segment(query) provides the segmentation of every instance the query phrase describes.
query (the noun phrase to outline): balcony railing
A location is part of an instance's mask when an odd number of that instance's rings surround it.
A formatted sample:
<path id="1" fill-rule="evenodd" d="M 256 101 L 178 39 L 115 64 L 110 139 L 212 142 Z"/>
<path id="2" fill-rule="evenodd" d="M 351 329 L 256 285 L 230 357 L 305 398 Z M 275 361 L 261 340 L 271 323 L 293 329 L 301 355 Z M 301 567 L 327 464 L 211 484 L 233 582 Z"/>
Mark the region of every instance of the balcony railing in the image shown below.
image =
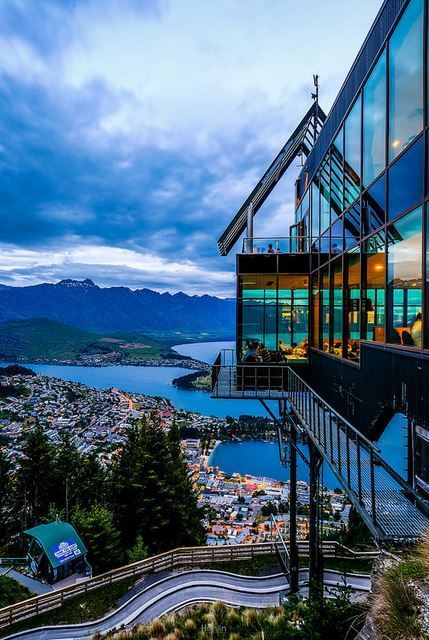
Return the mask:
<path id="1" fill-rule="evenodd" d="M 267 363 L 261 362 L 249 363 L 238 361 L 235 350 L 229 349 L 220 351 L 212 367 L 212 397 L 219 398 L 266 399 L 279 399 L 287 397 L 288 373 L 289 366 L 306 366 L 307 362 L 306 358 L 290 355 L 289 360 L 278 363 Z"/>
<path id="2" fill-rule="evenodd" d="M 242 254 L 253 255 L 287 254 L 312 253 L 320 253 L 328 255 L 333 255 L 342 253 L 345 248 L 345 244 L 343 236 L 328 236 L 317 238 L 309 236 L 291 236 L 272 238 L 274 237 L 263 237 L 243 238 L 242 250 Z"/>
<path id="3" fill-rule="evenodd" d="M 289 236 L 285 237 L 276 237 L 278 238 L 263 237 L 243 238 L 242 253 L 245 254 L 266 254 L 264 255 L 283 253 L 308 253 L 310 249 L 311 239 L 309 236 Z"/>

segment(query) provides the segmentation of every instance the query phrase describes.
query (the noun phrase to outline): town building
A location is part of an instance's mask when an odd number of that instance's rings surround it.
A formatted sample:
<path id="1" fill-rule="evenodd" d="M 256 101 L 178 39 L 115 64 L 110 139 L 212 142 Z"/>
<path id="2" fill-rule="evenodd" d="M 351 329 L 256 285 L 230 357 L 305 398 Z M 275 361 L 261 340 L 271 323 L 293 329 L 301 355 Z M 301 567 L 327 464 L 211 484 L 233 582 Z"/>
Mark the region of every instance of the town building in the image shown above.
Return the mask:
<path id="1" fill-rule="evenodd" d="M 27 557 L 29 568 L 37 579 L 41 579 L 51 584 L 57 583 L 73 577 L 74 581 L 91 576 L 92 572 L 91 568 L 87 561 L 86 556 L 88 551 L 76 530 L 67 522 L 57 520 L 47 524 L 43 524 L 27 529 L 24 533 L 29 542 Z"/>

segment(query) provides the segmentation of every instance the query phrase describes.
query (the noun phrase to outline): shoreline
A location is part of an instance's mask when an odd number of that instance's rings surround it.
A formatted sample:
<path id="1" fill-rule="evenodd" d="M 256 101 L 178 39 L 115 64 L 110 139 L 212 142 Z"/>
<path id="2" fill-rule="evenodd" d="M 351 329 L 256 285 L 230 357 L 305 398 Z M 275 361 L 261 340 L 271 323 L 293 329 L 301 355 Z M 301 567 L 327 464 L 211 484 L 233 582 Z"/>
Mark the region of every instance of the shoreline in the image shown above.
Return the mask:
<path id="1" fill-rule="evenodd" d="M 204 463 L 205 467 L 212 466 L 213 466 L 210 462 L 211 459 L 215 451 L 223 441 L 221 440 L 216 440 L 214 445 L 212 449 L 208 455 L 204 456 Z"/>

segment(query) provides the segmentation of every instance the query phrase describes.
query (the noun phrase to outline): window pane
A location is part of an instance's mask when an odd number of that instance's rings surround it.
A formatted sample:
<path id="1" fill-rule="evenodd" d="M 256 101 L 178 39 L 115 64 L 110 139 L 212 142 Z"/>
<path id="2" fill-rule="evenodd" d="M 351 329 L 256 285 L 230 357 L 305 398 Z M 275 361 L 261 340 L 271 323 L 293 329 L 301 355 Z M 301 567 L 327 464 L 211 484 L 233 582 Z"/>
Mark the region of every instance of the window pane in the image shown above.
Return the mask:
<path id="1" fill-rule="evenodd" d="M 386 179 L 384 175 L 377 180 L 363 197 L 363 214 L 362 219 L 364 236 L 369 235 L 384 225 L 386 217 Z"/>
<path id="2" fill-rule="evenodd" d="M 321 281 L 322 315 L 321 323 L 322 325 L 322 336 L 323 350 L 328 352 L 329 348 L 329 338 L 330 316 L 330 303 L 329 305 L 330 297 L 329 272 L 329 268 L 327 267 L 321 270 Z"/>
<path id="3" fill-rule="evenodd" d="M 423 138 L 421 138 L 389 169 L 389 187 L 388 210 L 388 219 L 391 220 L 395 218 L 403 212 L 422 200 L 423 192 Z"/>
<path id="4" fill-rule="evenodd" d="M 331 353 L 340 357 L 342 357 L 342 341 L 343 319 L 343 281 L 342 258 L 333 263 L 332 270 L 333 307 L 333 340 L 331 349 Z"/>
<path id="5" fill-rule="evenodd" d="M 345 245 L 345 249 L 349 249 L 359 242 L 360 238 L 360 231 L 361 221 L 360 210 L 358 206 L 356 205 L 347 212 L 344 217 L 344 227 Z"/>
<path id="6" fill-rule="evenodd" d="M 319 191 L 317 186 L 314 181 L 312 184 L 312 216 L 311 229 L 312 241 L 316 240 L 320 236 L 319 213 L 320 209 L 319 198 Z"/>
<path id="7" fill-rule="evenodd" d="M 312 303 L 313 307 L 312 309 L 313 313 L 312 342 L 313 347 L 320 348 L 320 301 L 319 278 L 319 274 L 317 273 L 312 276 Z"/>
<path id="8" fill-rule="evenodd" d="M 361 147 L 361 99 L 359 97 L 346 120 L 345 125 L 345 202 L 346 206 L 350 204 L 359 196 L 361 180 L 360 179 Z"/>
<path id="9" fill-rule="evenodd" d="M 363 323 L 363 337 L 369 340 L 384 342 L 385 337 L 385 292 L 386 280 L 385 257 L 385 245 L 384 234 L 378 233 L 367 240 L 363 245 L 363 256 L 365 271 L 365 276 L 362 287 Z"/>
<path id="10" fill-rule="evenodd" d="M 421 347 L 422 343 L 422 210 L 420 206 L 419 208 L 399 220 L 388 228 L 388 281 L 389 301 L 388 324 L 388 342 Z"/>
<path id="11" fill-rule="evenodd" d="M 390 58 L 389 62 L 390 80 L 390 88 L 389 159 L 393 160 L 415 137 L 421 131 L 423 124 L 423 0 L 411 0 L 394 33 L 390 40 Z"/>
<path id="12" fill-rule="evenodd" d="M 366 84 L 364 88 L 363 127 L 363 181 L 365 185 L 369 185 L 385 167 L 385 138 L 386 116 L 386 54 L 383 53 Z"/>
<path id="13" fill-rule="evenodd" d="M 351 360 L 358 361 L 360 352 L 359 340 L 360 338 L 360 253 L 350 253 L 345 256 L 347 263 L 347 289 L 346 293 L 347 315 L 347 334 L 346 357 Z"/>
<path id="14" fill-rule="evenodd" d="M 331 231 L 331 254 L 337 254 L 342 253 L 343 249 L 343 224 L 342 220 L 337 220 L 337 222 L 332 226 Z"/>

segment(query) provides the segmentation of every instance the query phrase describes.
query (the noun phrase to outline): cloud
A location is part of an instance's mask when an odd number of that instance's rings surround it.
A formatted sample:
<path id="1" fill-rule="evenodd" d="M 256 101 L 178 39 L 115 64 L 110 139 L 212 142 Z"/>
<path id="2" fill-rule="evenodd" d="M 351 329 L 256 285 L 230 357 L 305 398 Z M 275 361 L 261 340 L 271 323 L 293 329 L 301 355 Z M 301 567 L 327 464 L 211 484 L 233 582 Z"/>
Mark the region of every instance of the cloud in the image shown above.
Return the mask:
<path id="1" fill-rule="evenodd" d="M 30 0 L 4 0 L 0 4 L 0 192 L 1 242 L 8 248 L 1 261 L 0 279 L 17 284 L 77 276 L 90 277 L 103 283 L 124 283 L 176 290 L 207 290 L 234 295 L 233 258 L 220 259 L 215 241 L 310 105 L 311 75 L 316 70 L 321 74 L 323 107 L 332 101 L 375 14 L 374 0 L 362 0 L 358 6 L 347 0 L 341 13 L 334 2 L 319 3 L 314 0 L 305 9 L 314 18 L 306 24 L 305 45 L 297 25 L 302 22 L 302 7 L 287 0 L 273 0 L 268 11 L 265 0 L 205 0 L 74 0 L 34 2 Z M 275 190 L 255 221 L 255 233 L 287 235 L 293 212 L 293 176 L 287 176 Z M 335 47 L 320 47 L 321 33 L 332 30 L 335 24 Z"/>

